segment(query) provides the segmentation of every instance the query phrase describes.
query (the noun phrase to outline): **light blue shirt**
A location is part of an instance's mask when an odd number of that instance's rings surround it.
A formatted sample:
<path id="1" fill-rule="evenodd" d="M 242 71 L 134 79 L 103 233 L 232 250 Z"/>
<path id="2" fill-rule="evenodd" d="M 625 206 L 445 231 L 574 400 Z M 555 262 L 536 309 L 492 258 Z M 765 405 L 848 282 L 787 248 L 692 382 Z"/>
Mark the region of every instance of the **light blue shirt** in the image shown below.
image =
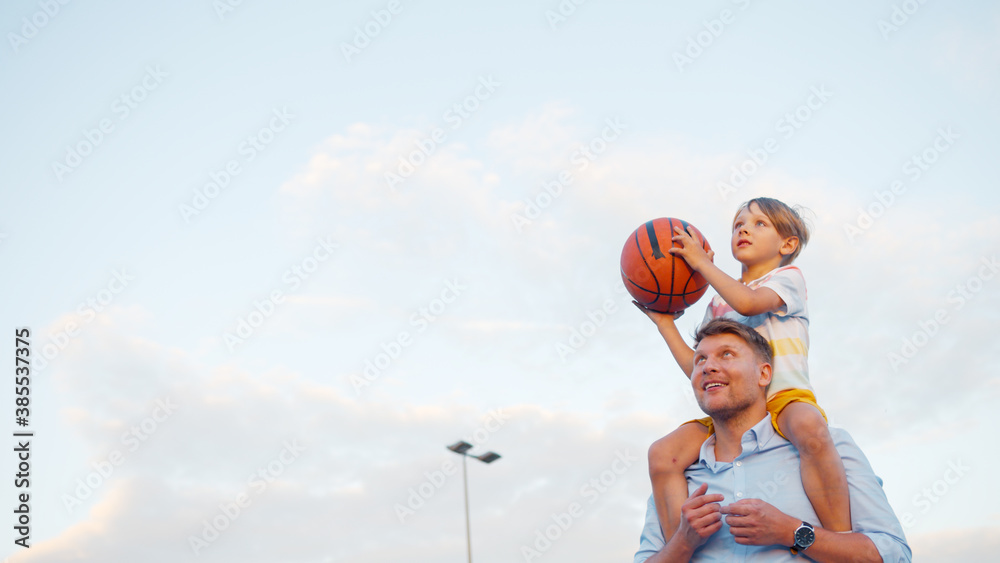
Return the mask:
<path id="1" fill-rule="evenodd" d="M 742 453 L 732 462 L 718 462 L 715 457 L 715 434 L 702 445 L 699 461 L 685 471 L 691 493 L 703 483 L 708 483 L 707 493 L 724 495 L 723 506 L 742 499 L 755 498 L 766 501 L 786 514 L 818 526 L 819 521 L 802 486 L 799 470 L 799 455 L 793 445 L 775 432 L 769 415 L 742 435 Z M 848 480 L 853 531 L 863 533 L 871 539 L 885 562 L 911 562 L 912 556 L 900 524 L 883 492 L 881 479 L 875 475 L 867 459 L 846 431 L 830 427 L 830 433 L 843 460 Z M 803 561 L 802 557 L 793 556 L 787 546 L 746 546 L 737 544 L 723 518 L 722 528 L 710 537 L 693 555 L 692 562 L 723 561 Z M 665 543 L 651 495 L 648 502 L 645 523 L 633 563 L 641 563 L 662 549 Z"/>

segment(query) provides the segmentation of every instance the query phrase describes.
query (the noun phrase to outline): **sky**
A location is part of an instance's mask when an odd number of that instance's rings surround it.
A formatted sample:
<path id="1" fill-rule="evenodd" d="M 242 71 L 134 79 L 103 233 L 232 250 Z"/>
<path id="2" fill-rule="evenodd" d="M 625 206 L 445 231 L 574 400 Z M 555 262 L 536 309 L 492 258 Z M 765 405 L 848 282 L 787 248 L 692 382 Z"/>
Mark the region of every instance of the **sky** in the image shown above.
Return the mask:
<path id="1" fill-rule="evenodd" d="M 490 3 L 385 1 L 344 3 L 211 0 L 153 3 L 16 0 L 1 8 L 0 169 L 0 312 L 10 376 L 2 394 L 6 418 L 3 558 L 12 563 L 73 561 L 340 562 L 467 560 L 462 459 L 444 447 L 461 439 L 503 457 L 490 464 L 468 460 L 469 537 L 476 562 L 629 561 L 637 548 L 649 489 L 645 454 L 650 443 L 701 412 L 653 325 L 631 305 L 619 273 L 620 252 L 631 231 L 654 217 L 678 217 L 697 225 L 716 250 L 715 263 L 734 276 L 740 268 L 727 248 L 732 217 L 741 202 L 764 195 L 806 208 L 813 235 L 797 261 L 809 289 L 811 381 L 831 423 L 848 431 L 869 457 L 918 561 L 987 561 L 1000 547 L 994 450 L 1000 383 L 993 332 L 1000 321 L 1000 201 L 995 168 L 1000 122 L 1000 7 L 990 2 L 845 1 L 832 4 L 730 0 L 697 3 L 577 0 Z M 711 291 L 678 322 L 688 336 L 701 319 Z M 32 359 L 26 383 L 16 357 Z"/>

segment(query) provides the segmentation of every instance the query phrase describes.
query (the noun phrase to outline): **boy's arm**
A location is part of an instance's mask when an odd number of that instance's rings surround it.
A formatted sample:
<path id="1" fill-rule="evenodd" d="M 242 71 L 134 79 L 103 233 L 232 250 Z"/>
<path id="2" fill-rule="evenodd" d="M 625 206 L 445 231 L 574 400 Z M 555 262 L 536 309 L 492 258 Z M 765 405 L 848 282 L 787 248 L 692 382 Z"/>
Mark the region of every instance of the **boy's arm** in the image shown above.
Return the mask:
<path id="1" fill-rule="evenodd" d="M 679 367 L 689 378 L 692 372 L 694 351 L 686 343 L 676 326 L 675 321 L 682 313 L 674 315 L 653 311 L 644 307 L 634 300 L 633 303 L 655 323 L 660 334 L 666 343 Z"/>
<path id="2" fill-rule="evenodd" d="M 780 309 L 785 304 L 777 293 L 767 287 L 752 289 L 725 273 L 713 263 L 709 254 L 694 239 L 691 235 L 680 227 L 676 227 L 672 240 L 681 244 L 681 247 L 670 247 L 669 252 L 674 255 L 682 257 L 692 269 L 700 273 L 724 300 L 738 313 L 744 316 L 751 316 Z"/>

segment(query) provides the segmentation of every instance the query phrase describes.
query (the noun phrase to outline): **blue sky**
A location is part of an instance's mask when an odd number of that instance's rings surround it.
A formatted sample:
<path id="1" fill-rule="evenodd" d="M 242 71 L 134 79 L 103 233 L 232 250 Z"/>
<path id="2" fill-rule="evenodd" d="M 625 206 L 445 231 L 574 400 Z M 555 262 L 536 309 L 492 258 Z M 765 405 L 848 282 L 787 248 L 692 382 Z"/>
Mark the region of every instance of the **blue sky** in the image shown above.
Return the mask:
<path id="1" fill-rule="evenodd" d="M 814 236 L 797 262 L 807 279 L 812 317 L 810 367 L 820 404 L 867 452 L 920 560 L 976 560 L 995 550 L 1000 514 L 982 499 L 996 495 L 988 471 L 1000 458 L 980 445 L 1000 397 L 991 333 L 998 321 L 996 148 L 1000 10 L 990 3 L 842 2 L 828 7 L 786 2 L 521 2 L 481 5 L 453 2 L 274 3 L 193 1 L 161 5 L 11 2 L 0 13 L 3 64 L 0 217 L 3 318 L 7 328 L 30 327 L 35 364 L 32 382 L 32 548 L 9 547 L 10 561 L 375 561 L 404 555 L 414 561 L 461 560 L 466 548 L 458 459 L 443 447 L 462 438 L 504 457 L 492 465 L 469 465 L 473 548 L 478 561 L 514 561 L 574 502 L 583 510 L 539 560 L 627 560 L 636 549 L 648 488 L 644 453 L 651 442 L 700 411 L 653 326 L 629 304 L 617 270 L 621 248 L 632 229 L 653 217 L 676 216 L 697 224 L 717 251 L 716 263 L 735 276 L 739 266 L 726 249 L 730 220 L 740 201 L 765 195 L 808 207 Z M 680 323 L 689 334 L 705 310 L 698 302 Z M 212 519 L 228 524 L 210 542 Z"/>

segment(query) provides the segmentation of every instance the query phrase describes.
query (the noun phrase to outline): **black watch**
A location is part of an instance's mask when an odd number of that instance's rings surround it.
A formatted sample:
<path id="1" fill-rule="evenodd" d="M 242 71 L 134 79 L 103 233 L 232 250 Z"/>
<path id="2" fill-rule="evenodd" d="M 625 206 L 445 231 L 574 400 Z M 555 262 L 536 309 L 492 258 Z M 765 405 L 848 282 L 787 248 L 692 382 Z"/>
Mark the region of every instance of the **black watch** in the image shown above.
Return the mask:
<path id="1" fill-rule="evenodd" d="M 799 551 L 804 550 L 811 546 L 815 540 L 815 532 L 813 526 L 807 522 L 803 521 L 801 525 L 794 531 L 794 544 L 790 549 L 792 554 L 796 555 Z"/>

